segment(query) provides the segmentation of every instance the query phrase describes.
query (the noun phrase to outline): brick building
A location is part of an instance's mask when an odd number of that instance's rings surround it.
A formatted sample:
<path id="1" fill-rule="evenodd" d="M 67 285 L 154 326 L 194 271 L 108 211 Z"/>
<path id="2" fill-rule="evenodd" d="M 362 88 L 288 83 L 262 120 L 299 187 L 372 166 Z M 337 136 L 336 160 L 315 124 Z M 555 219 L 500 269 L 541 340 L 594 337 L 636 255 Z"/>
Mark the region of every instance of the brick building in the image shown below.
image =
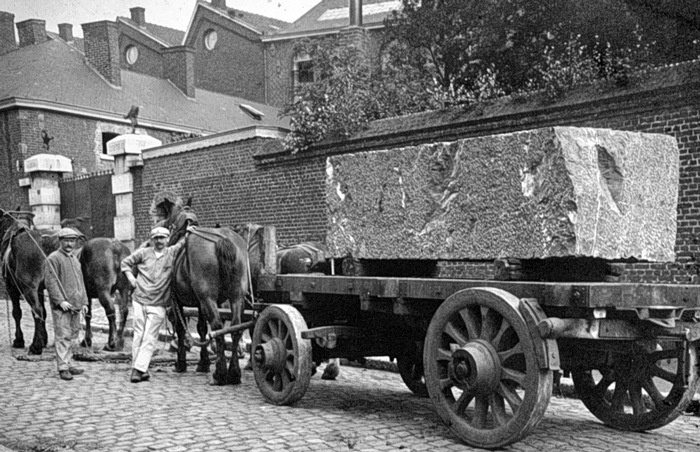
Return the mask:
<path id="1" fill-rule="evenodd" d="M 7 209 L 28 205 L 27 189 L 19 186 L 26 175 L 22 164 L 30 157 L 39 154 L 57 154 L 72 160 L 73 176 L 112 169 L 114 158 L 106 153 L 106 141 L 126 133 L 147 134 L 166 144 L 194 136 L 205 136 L 229 130 L 257 125 L 285 128 L 287 122 L 279 119 L 277 109 L 245 99 L 196 87 L 194 81 L 194 49 L 180 45 L 185 33 L 145 23 L 145 10 L 137 7 L 131 9 L 131 18 L 82 24 L 84 39 L 74 38 L 71 24 L 59 24 L 59 34 L 46 32 L 44 19 L 31 19 L 16 23 L 20 42 L 15 41 L 13 13 L 0 12 L 0 155 L 3 162 L 0 166 L 0 206 Z M 140 106 L 136 129 L 125 116 L 133 106 Z"/>

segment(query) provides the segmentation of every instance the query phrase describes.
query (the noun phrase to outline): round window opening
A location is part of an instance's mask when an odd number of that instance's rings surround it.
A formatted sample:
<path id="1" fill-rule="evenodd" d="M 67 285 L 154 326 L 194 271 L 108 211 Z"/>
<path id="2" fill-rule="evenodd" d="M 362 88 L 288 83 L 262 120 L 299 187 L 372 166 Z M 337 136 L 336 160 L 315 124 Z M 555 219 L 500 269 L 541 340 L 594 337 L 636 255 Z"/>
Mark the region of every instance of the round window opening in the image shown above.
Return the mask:
<path id="1" fill-rule="evenodd" d="M 212 50 L 215 48 L 217 41 L 218 37 L 217 32 L 213 30 L 209 30 L 205 35 L 204 42 L 205 40 L 205 45 L 208 50 Z"/>
<path id="2" fill-rule="evenodd" d="M 126 48 L 126 60 L 128 64 L 133 65 L 137 60 L 139 55 L 138 48 L 135 46 L 131 45 Z"/>

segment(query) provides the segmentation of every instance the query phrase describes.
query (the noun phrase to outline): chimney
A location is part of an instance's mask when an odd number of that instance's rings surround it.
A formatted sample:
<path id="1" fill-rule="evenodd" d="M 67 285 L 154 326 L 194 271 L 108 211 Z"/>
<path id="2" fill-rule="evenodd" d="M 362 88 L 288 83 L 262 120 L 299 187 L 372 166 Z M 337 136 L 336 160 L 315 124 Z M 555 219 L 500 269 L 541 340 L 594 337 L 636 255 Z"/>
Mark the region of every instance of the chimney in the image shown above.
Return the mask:
<path id="1" fill-rule="evenodd" d="M 226 0 L 211 0 L 211 3 L 213 7 L 221 9 L 226 9 Z"/>
<path id="2" fill-rule="evenodd" d="M 120 60 L 118 40 L 118 31 L 116 22 L 104 21 L 99 21 L 90 23 L 82 24 L 84 40 L 85 56 L 88 63 L 91 66 L 113 85 L 121 86 Z"/>
<path id="3" fill-rule="evenodd" d="M 46 29 L 44 20 L 36 19 L 30 19 L 16 23 L 19 37 L 19 47 L 26 47 L 24 46 L 39 44 L 47 41 Z"/>
<path id="4" fill-rule="evenodd" d="M 362 0 L 349 0 L 349 26 L 353 27 L 354 26 L 359 27 L 363 25 Z"/>
<path id="5" fill-rule="evenodd" d="M 194 66 L 195 51 L 194 48 L 185 46 L 176 46 L 167 48 L 163 51 L 164 59 L 164 75 L 188 97 L 195 98 L 195 89 Z"/>
<path id="6" fill-rule="evenodd" d="M 17 44 L 15 39 L 15 35 L 14 14 L 6 12 L 0 11 L 0 55 L 17 49 Z"/>
<path id="7" fill-rule="evenodd" d="M 140 26 L 142 26 L 146 24 L 145 17 L 145 8 L 141 7 L 132 7 L 134 8 L 130 8 L 131 18 L 132 22 L 133 21 Z"/>
<path id="8" fill-rule="evenodd" d="M 72 24 L 66 23 L 60 23 L 62 24 L 58 24 L 59 32 L 59 37 L 66 42 L 70 42 L 74 41 L 74 39 L 72 29 Z"/>

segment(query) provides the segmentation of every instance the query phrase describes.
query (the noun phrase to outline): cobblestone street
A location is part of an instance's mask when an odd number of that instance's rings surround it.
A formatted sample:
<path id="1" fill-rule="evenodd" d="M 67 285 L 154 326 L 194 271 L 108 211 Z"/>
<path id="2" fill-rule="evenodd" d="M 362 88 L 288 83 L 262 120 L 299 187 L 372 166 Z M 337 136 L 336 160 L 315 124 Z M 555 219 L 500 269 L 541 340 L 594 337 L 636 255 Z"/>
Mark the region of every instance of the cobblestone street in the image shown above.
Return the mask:
<path id="1" fill-rule="evenodd" d="M 209 386 L 207 375 L 195 373 L 193 363 L 186 374 L 174 374 L 168 361 L 152 370 L 151 382 L 129 383 L 130 364 L 125 361 L 114 363 L 99 361 L 77 363 L 87 371 L 70 382 L 60 381 L 53 359 L 53 333 L 49 323 L 49 348 L 35 361 L 20 360 L 27 352 L 10 348 L 14 327 L 6 300 L 0 300 L 0 443 L 11 450 L 140 451 L 330 451 L 347 450 L 370 451 L 472 451 L 442 424 L 429 401 L 412 395 L 396 373 L 356 367 L 344 367 L 337 381 L 322 381 L 319 374 L 314 376 L 305 397 L 293 407 L 280 407 L 267 404 L 256 388 L 252 372 L 244 371 L 242 386 Z M 700 451 L 700 417 L 685 415 L 666 427 L 646 434 L 620 432 L 604 427 L 577 399 L 553 397 L 542 423 L 530 436 L 506 449 L 514 451 Z M 25 309 L 23 323 L 27 345 L 32 339 L 32 323 Z M 105 333 L 96 333 L 96 350 L 106 343 Z M 158 358 L 162 360 L 171 357 L 164 342 Z M 95 302 L 94 310 L 102 310 Z"/>

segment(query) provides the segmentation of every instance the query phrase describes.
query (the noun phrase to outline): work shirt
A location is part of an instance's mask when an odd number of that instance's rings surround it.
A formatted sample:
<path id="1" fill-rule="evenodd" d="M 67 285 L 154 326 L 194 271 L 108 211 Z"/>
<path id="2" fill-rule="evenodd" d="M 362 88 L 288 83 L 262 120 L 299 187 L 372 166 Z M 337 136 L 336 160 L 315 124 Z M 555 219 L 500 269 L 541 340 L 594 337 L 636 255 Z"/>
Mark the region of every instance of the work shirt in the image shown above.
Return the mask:
<path id="1" fill-rule="evenodd" d="M 132 294 L 132 300 L 144 305 L 153 306 L 165 306 L 169 305 L 171 282 L 174 258 L 185 243 L 184 239 L 176 244 L 165 248 L 162 253 L 157 253 L 153 247 L 141 248 L 136 250 L 122 261 L 121 266 L 122 272 L 138 273 L 136 279 L 136 287 Z"/>
<path id="2" fill-rule="evenodd" d="M 87 304 L 87 296 L 80 264 L 77 258 L 72 254 L 67 253 L 62 249 L 58 249 L 50 254 L 47 259 L 44 271 L 44 276 L 45 286 L 48 292 L 52 308 L 56 309 L 60 309 L 60 303 L 66 301 L 70 303 L 74 309 L 79 310 Z"/>

